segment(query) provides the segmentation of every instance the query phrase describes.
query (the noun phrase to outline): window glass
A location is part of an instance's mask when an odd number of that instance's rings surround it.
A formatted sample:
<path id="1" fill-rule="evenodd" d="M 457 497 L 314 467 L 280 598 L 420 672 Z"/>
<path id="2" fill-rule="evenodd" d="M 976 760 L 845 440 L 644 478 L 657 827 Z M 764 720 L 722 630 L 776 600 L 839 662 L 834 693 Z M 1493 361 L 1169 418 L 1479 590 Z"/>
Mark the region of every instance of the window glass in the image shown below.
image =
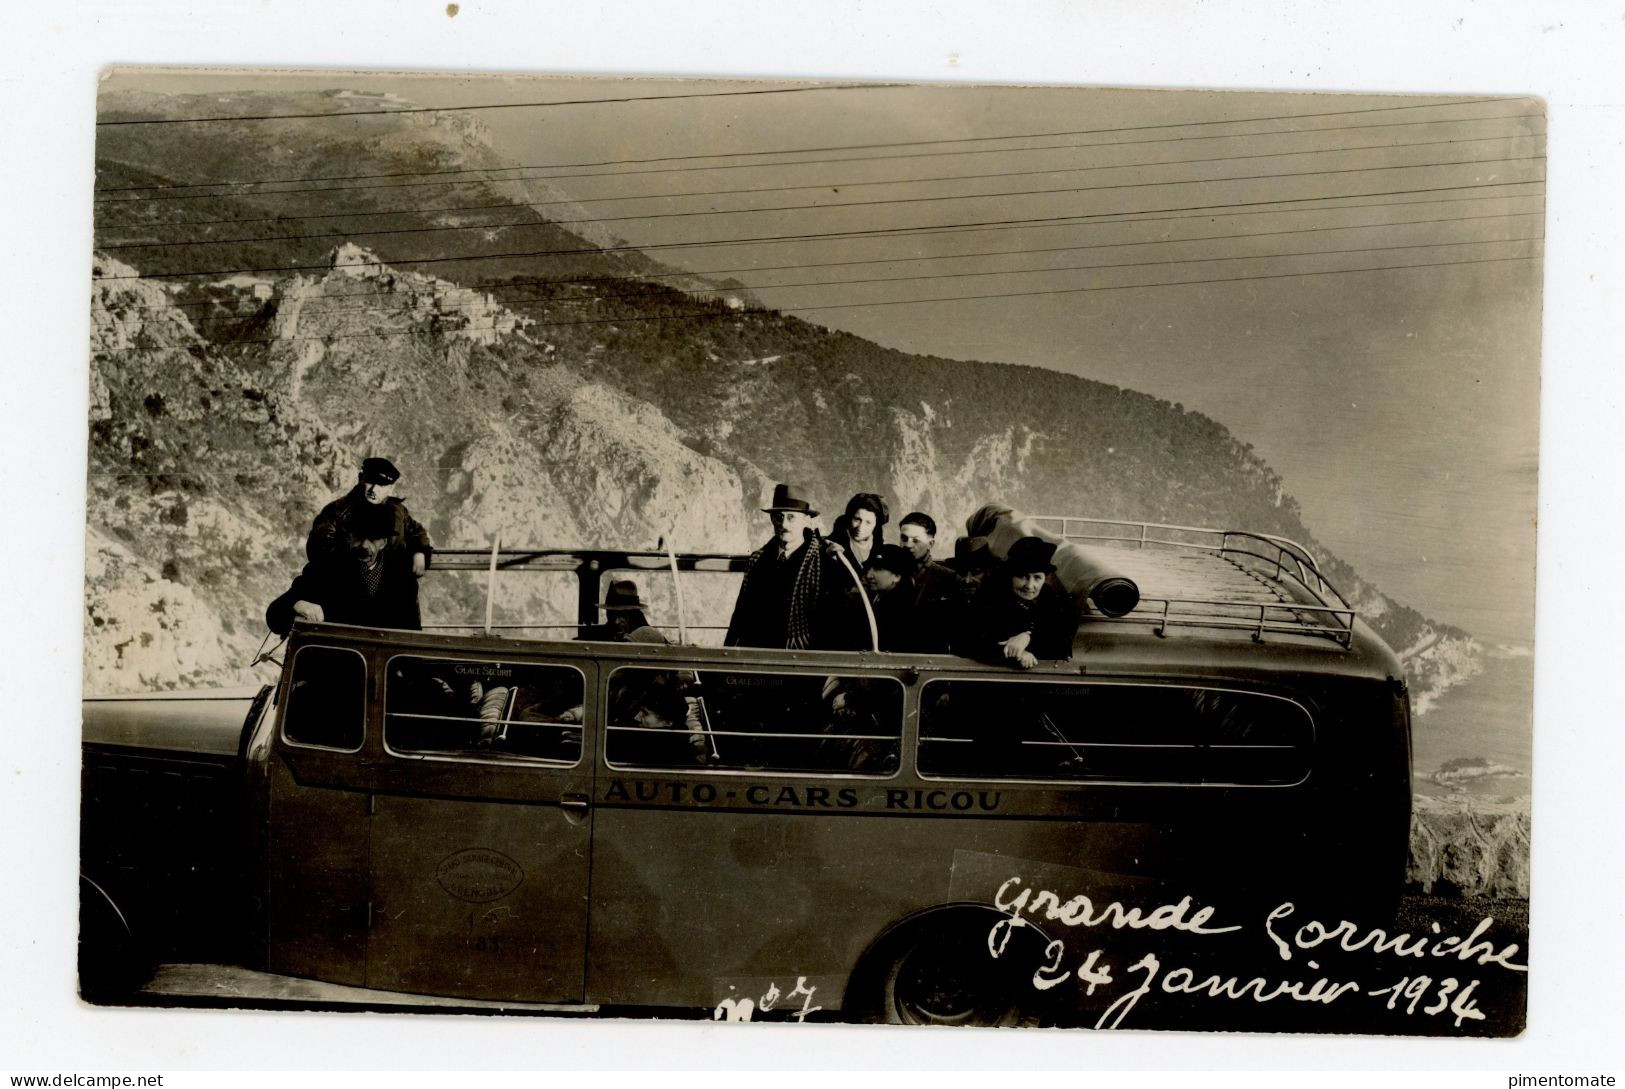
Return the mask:
<path id="1" fill-rule="evenodd" d="M 314 646 L 300 647 L 294 660 L 287 706 L 283 722 L 283 735 L 289 742 L 353 752 L 360 747 L 364 734 L 366 671 L 364 658 L 354 650 Z"/>
<path id="2" fill-rule="evenodd" d="M 629 667 L 616 670 L 609 680 L 607 754 L 609 762 L 620 766 L 739 769 L 888 776 L 898 770 L 903 689 L 895 678 L 875 677 L 777 674 L 739 671 L 690 671 Z"/>
<path id="3" fill-rule="evenodd" d="M 386 684 L 384 737 L 387 747 L 402 753 L 446 755 L 506 756 L 574 764 L 580 756 L 585 684 L 583 674 L 575 667 L 498 661 L 398 656 L 390 660 Z"/>
<path id="4" fill-rule="evenodd" d="M 1254 785 L 1281 785 L 1299 782 L 1308 774 L 1313 730 L 1305 709 L 1290 701 L 1265 695 L 1224 690 L 1154 685 L 943 680 L 930 682 L 922 689 L 919 767 L 922 773 L 963 777 Z"/>

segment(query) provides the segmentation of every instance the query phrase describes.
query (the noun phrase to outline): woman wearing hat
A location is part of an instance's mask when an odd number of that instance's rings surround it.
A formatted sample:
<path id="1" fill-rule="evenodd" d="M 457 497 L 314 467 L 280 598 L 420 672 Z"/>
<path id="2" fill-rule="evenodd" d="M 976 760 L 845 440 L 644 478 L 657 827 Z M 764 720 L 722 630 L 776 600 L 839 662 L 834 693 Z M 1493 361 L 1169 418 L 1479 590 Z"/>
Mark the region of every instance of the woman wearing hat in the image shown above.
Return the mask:
<path id="1" fill-rule="evenodd" d="M 1076 601 L 1050 578 L 1055 569 L 1053 561 L 1056 546 L 1037 537 L 1027 537 L 1017 541 L 1000 567 L 988 576 L 977 595 L 973 608 L 971 656 L 980 658 L 997 657 L 1023 669 L 1033 668 L 1040 660 L 1069 660 L 1080 617 Z"/>

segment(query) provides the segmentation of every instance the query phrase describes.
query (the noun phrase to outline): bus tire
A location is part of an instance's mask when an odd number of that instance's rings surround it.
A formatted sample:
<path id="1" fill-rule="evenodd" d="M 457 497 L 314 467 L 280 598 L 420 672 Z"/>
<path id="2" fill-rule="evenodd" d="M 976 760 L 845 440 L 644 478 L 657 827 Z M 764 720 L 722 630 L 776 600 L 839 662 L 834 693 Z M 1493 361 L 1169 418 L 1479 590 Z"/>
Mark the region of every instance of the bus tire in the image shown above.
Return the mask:
<path id="1" fill-rule="evenodd" d="M 82 874 L 79 879 L 80 901 L 78 947 L 79 994 L 87 1002 L 110 1002 L 133 992 L 151 977 L 156 964 L 126 914 L 100 884 Z"/>
<path id="2" fill-rule="evenodd" d="M 994 959 L 988 952 L 989 929 L 1005 915 L 985 908 L 943 909 L 888 932 L 867 959 L 861 981 L 855 980 L 858 995 L 850 1011 L 857 1019 L 881 1023 L 1007 1027 L 1037 1025 L 1046 1021 L 1041 995 L 1031 984 L 1031 976 L 1045 942 L 1035 927 L 1016 927 L 1000 958 Z"/>

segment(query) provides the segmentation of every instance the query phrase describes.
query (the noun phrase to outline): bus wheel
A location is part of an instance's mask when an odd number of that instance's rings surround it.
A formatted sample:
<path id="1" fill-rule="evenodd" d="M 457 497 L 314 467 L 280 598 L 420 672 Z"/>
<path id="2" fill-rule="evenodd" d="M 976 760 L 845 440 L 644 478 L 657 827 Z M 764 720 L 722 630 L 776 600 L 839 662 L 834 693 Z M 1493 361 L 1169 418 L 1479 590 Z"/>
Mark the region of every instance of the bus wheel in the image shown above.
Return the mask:
<path id="1" fill-rule="evenodd" d="M 80 929 L 78 945 L 78 962 L 81 996 L 88 1002 L 111 1002 L 132 992 L 150 977 L 154 967 L 151 957 L 134 932 L 127 917 L 110 895 L 95 881 L 81 875 L 79 881 L 80 903 Z"/>
<path id="2" fill-rule="evenodd" d="M 1032 962 L 1012 948 L 997 961 L 988 952 L 987 941 L 991 918 L 979 914 L 917 927 L 900 942 L 881 981 L 877 1020 L 895 1024 L 1010 1026 L 1040 1024 L 1035 994 L 1028 980 Z"/>

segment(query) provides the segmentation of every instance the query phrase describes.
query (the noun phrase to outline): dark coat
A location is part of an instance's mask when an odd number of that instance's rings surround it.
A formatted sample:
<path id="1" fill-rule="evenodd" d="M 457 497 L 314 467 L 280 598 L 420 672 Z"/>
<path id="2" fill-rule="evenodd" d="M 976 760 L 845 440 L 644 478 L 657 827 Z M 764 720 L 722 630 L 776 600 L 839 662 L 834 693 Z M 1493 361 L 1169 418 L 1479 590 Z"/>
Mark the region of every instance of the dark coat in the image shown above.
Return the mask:
<path id="1" fill-rule="evenodd" d="M 271 603 L 266 610 L 266 626 L 279 635 L 286 635 L 294 622 L 293 605 L 301 599 L 321 606 L 326 622 L 373 627 L 420 630 L 421 622 L 417 592 L 417 580 L 412 571 L 410 554 L 400 545 L 392 544 L 381 554 L 378 562 L 385 565 L 377 593 L 368 596 L 366 582 L 354 559 L 329 557 L 308 563 L 289 589 Z"/>
<path id="2" fill-rule="evenodd" d="M 901 579 L 892 589 L 874 595 L 872 605 L 879 634 L 881 650 L 892 652 L 918 652 L 925 649 L 926 633 L 920 629 L 916 603 L 917 589 L 912 579 Z"/>
<path id="3" fill-rule="evenodd" d="M 961 602 L 963 597 L 958 577 L 953 570 L 940 563 L 930 561 L 914 575 L 915 594 L 913 621 L 917 635 L 913 649 L 929 653 L 948 653 L 954 633 L 963 623 Z"/>
<path id="4" fill-rule="evenodd" d="M 1026 630 L 1033 634 L 1027 649 L 1039 660 L 1065 660 L 1070 658 L 1081 615 L 1075 599 L 1050 576 L 1033 602 L 1025 602 L 1011 591 L 1008 575 L 993 571 L 986 579 L 972 605 L 971 631 L 972 644 L 961 651 L 973 657 L 1000 661 L 1004 655 L 998 644 Z"/>
<path id="5" fill-rule="evenodd" d="M 306 543 L 306 559 L 314 561 L 322 558 L 345 557 L 348 549 L 348 523 L 352 512 L 367 507 L 362 484 L 358 484 L 347 493 L 324 506 L 315 519 Z M 402 500 L 391 497 L 385 500 L 385 507 L 391 511 L 394 521 L 392 540 L 401 544 L 409 555 L 421 551 L 427 558 L 433 550 L 427 530 L 411 516 Z"/>
<path id="6" fill-rule="evenodd" d="M 809 603 L 808 615 L 802 618 L 809 635 L 808 648 L 826 650 L 868 649 L 868 628 L 855 594 L 852 579 L 839 560 L 822 552 L 821 538 L 813 537 L 799 550 L 781 561 L 782 545 L 775 537 L 751 556 L 723 645 L 783 649 L 790 645 L 792 637 L 791 609 L 792 592 L 803 564 L 817 564 L 818 592 Z"/>

